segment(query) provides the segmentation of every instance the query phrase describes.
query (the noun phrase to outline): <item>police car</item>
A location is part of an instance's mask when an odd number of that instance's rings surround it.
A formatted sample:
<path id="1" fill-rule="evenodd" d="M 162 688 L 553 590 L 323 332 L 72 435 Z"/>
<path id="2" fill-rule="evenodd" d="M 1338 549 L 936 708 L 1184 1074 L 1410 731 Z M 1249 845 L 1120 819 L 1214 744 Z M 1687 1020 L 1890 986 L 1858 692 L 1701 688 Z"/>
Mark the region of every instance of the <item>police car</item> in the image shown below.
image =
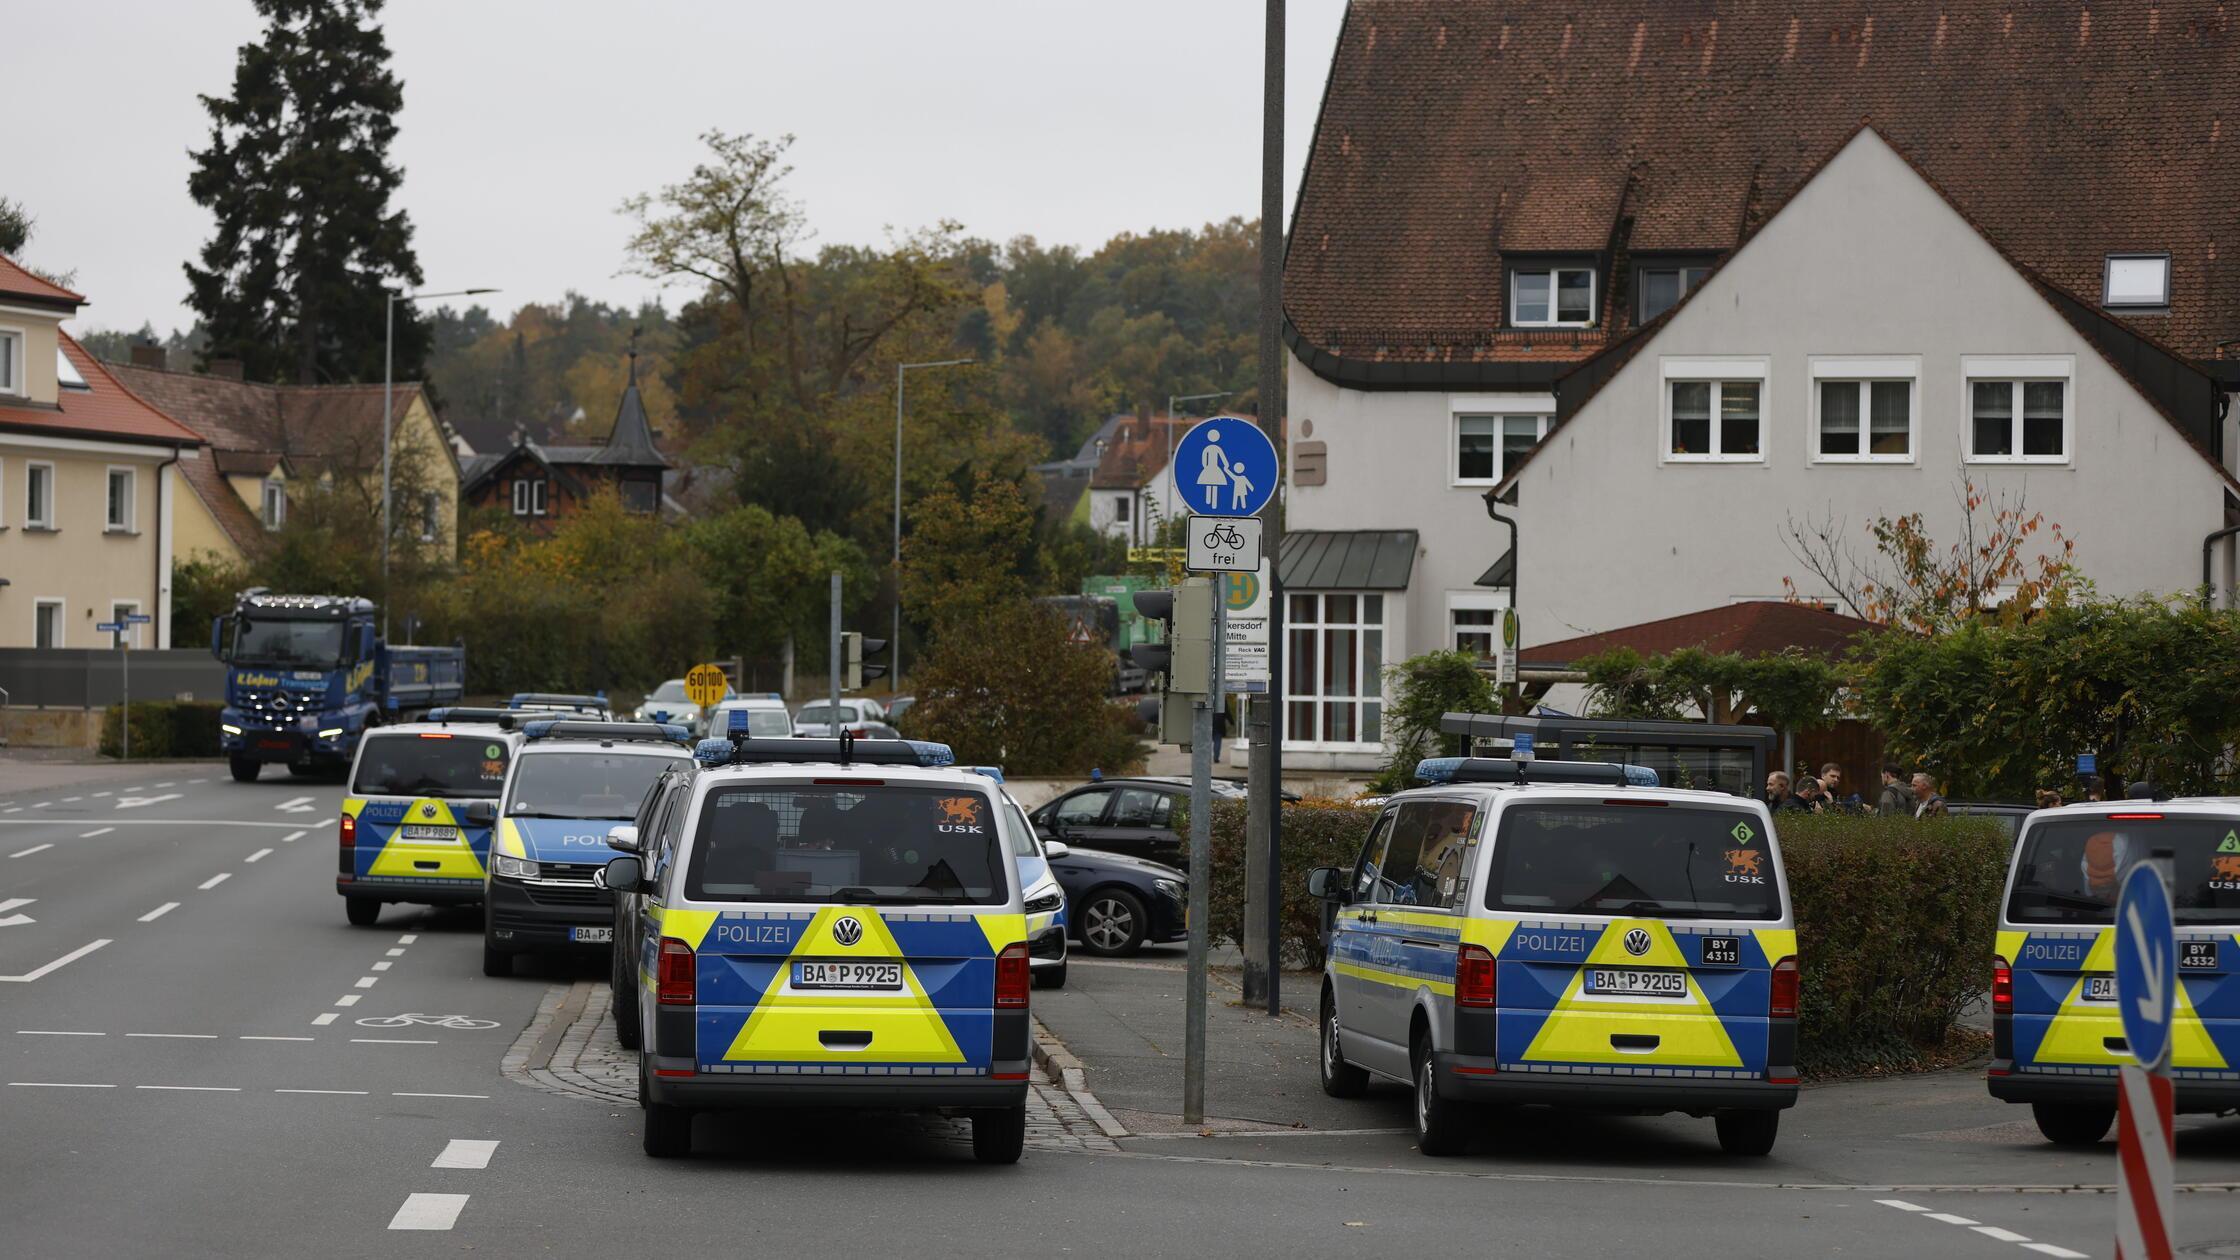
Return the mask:
<path id="1" fill-rule="evenodd" d="M 2025 819 L 2013 853 L 1998 927 L 1992 987 L 1994 1048 L 1987 1081 L 1992 1097 L 2030 1105 L 2042 1134 L 2054 1143 L 2088 1145 L 2100 1142 L 2115 1118 L 2119 1067 L 2133 1062 L 2123 1031 L 2114 980 L 2114 905 L 2128 863 L 2162 849 L 2171 850 L 2177 951 L 2171 1049 L 2174 1102 L 2177 1112 L 2212 1112 L 2240 1107 L 2240 892 L 2240 798 L 2197 799 L 2092 802 L 2033 812 Z"/>
<path id="2" fill-rule="evenodd" d="M 1068 902 L 1050 861 L 1070 855 L 1070 848 L 1062 842 L 1041 840 L 1022 806 L 1005 790 L 1001 796 L 1012 824 L 1009 840 L 1023 890 L 1033 987 L 1048 990 L 1064 988 L 1068 973 Z M 1005 780 L 1000 767 L 980 766 L 971 769 L 1001 784 Z"/>
<path id="3" fill-rule="evenodd" d="M 374 924 L 384 903 L 469 904 L 482 900 L 498 798 L 520 738 L 513 727 L 519 715 L 505 710 L 453 708 L 432 710 L 426 722 L 377 728 L 359 742 L 338 824 L 339 862 L 336 885 L 352 925 Z"/>
<path id="4" fill-rule="evenodd" d="M 510 976 L 515 955 L 531 952 L 560 952 L 612 944 L 613 895 L 593 883 L 594 874 L 619 853 L 607 845 L 610 829 L 631 820 L 661 772 L 688 759 L 685 728 L 675 725 L 544 719 L 527 721 L 501 797 L 485 894 L 484 975 Z"/>
<path id="5" fill-rule="evenodd" d="M 1372 1075 L 1411 1084 L 1419 1149 L 1430 1155 L 1457 1153 L 1468 1143 L 1476 1103 L 1532 1103 L 1640 1114 L 1676 1112 L 1713 1117 L 1721 1147 L 1734 1154 L 1765 1155 L 1776 1139 L 1779 1111 L 1795 1104 L 1798 964 L 1785 880 L 1770 816 L 1761 802 L 1717 793 L 1635 785 L 1651 772 L 1609 764 L 1446 758 L 1424 761 L 1418 775 L 1434 785 L 1395 794 L 1382 808 L 1353 867 L 1313 871 L 1308 890 L 1335 904 L 1321 996 L 1320 1079 L 1328 1094 L 1359 1097 Z"/>
<path id="6" fill-rule="evenodd" d="M 970 1116 L 974 1154 L 985 1163 L 1014 1163 L 1022 1153 L 1030 1056 L 1030 969 L 1024 900 L 1008 833 L 1015 826 L 996 783 L 953 766 L 947 746 L 899 740 L 756 738 L 702 740 L 693 767 L 666 774 L 631 828 L 617 828 L 612 843 L 637 852 L 608 863 L 601 880 L 617 892 L 617 949 L 637 960 L 616 998 L 617 1031 L 638 1045 L 645 1151 L 658 1158 L 689 1155 L 694 1114 L 706 1110 L 774 1106 L 936 1109 Z"/>

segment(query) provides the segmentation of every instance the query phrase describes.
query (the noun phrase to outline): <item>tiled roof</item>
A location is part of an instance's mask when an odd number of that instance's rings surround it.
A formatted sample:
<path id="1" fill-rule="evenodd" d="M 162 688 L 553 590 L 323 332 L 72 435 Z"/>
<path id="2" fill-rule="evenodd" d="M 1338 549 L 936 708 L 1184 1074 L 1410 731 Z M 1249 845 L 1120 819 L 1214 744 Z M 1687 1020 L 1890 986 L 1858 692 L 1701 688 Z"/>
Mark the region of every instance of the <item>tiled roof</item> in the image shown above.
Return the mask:
<path id="1" fill-rule="evenodd" d="M 1729 250 L 1862 122 L 1887 136 L 2019 263 L 2066 291 L 2097 298 L 2106 253 L 2166 249 L 2174 255 L 2170 313 L 2121 317 L 2183 353 L 2203 358 L 2240 330 L 2240 251 L 2230 247 L 2239 182 L 2220 132 L 2240 70 L 2240 11 L 2214 0 L 2116 6 L 2071 0 L 2004 6 L 1910 5 L 1854 0 L 1798 5 L 1746 0 L 1600 0 L 1591 6 L 1534 0 L 1354 0 L 1340 35 L 1291 231 L 1284 277 L 1286 314 L 1298 340 L 1344 360 L 1392 363 L 1525 362 L 1527 352 L 1581 359 L 1601 346 L 1503 341 L 1503 250 Z M 1609 306 L 1623 335 L 1628 279 L 1619 268 Z"/>
<path id="2" fill-rule="evenodd" d="M 619 404 L 617 414 L 606 441 L 581 462 L 606 466 L 668 468 L 672 464 L 656 446 L 636 380 L 636 354 L 632 351 L 628 380 Z"/>
<path id="3" fill-rule="evenodd" d="M 1538 668 L 1562 668 L 1584 658 L 1626 647 L 1645 655 L 1657 655 L 1692 647 L 1719 654 L 1734 653 L 1749 657 L 1773 654 L 1792 648 L 1825 658 L 1841 655 L 1856 635 L 1878 629 L 1873 623 L 1803 604 L 1780 601 L 1746 601 L 1523 649 L 1519 654 L 1520 664 Z"/>
<path id="4" fill-rule="evenodd" d="M 57 405 L 51 407 L 30 403 L 0 405 L 0 429 L 62 437 L 172 446 L 200 445 L 201 436 L 156 406 L 138 396 L 66 333 L 58 333 L 60 348 L 89 387 L 85 389 L 61 388 Z"/>
<path id="5" fill-rule="evenodd" d="M 227 452 L 278 452 L 297 464 L 329 464 L 347 468 L 370 468 L 380 460 L 385 388 L 379 384 L 313 385 L 275 385 L 240 381 L 225 377 L 117 363 L 105 366 L 141 396 L 202 432 L 214 449 Z M 418 382 L 397 382 L 394 387 L 393 418 L 401 420 L 422 387 Z"/>
<path id="6" fill-rule="evenodd" d="M 32 273 L 4 255 L 0 255 L 0 297 L 31 302 L 37 305 L 71 309 L 86 303 L 83 296 Z"/>
<path id="7" fill-rule="evenodd" d="M 1408 586 L 1420 536 L 1415 530 L 1373 531 L 1320 531 L 1298 530 L 1283 534 L 1278 562 L 1281 585 L 1285 590 L 1403 590 Z"/>
<path id="8" fill-rule="evenodd" d="M 1168 416 L 1154 416 L 1146 419 L 1128 418 L 1114 428 L 1090 481 L 1092 489 L 1139 489 L 1151 483 L 1168 465 L 1171 443 L 1179 440 L 1182 432 Z"/>
<path id="9" fill-rule="evenodd" d="M 244 556 L 256 556 L 266 549 L 271 537 L 259 518 L 230 486 L 213 453 L 206 448 L 198 457 L 181 460 L 177 466 L 182 479 L 210 513 L 223 533 Z"/>

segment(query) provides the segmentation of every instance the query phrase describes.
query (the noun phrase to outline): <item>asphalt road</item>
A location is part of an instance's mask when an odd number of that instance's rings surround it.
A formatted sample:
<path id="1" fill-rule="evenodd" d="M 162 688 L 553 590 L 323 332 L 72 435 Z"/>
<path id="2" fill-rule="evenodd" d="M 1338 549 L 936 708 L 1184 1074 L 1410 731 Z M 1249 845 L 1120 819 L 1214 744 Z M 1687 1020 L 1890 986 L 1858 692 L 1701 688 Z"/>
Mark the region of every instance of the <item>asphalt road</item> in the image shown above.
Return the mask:
<path id="1" fill-rule="evenodd" d="M 529 1087 L 500 1067 L 556 984 L 592 971 L 482 978 L 477 913 L 390 908 L 375 928 L 348 927 L 331 885 L 338 786 L 288 780 L 235 785 L 216 767 L 160 766 L 0 798 L 0 968 L 0 1253 L 8 1256 L 554 1254 L 725 1254 L 970 1256 L 1087 1253 L 1303 1256 L 1339 1253 L 1551 1256 L 1640 1251 L 1664 1257 L 2109 1255 L 2114 1202 L 2107 1194 L 2023 1192 L 2011 1187 L 2076 1180 L 2029 1143 L 1973 1142 L 1947 1165 L 1894 1168 L 1829 1110 L 1784 1133 L 1779 1174 L 1642 1122 L 1538 1118 L 1475 1159 L 1428 1162 L 1395 1135 L 1397 1096 L 1361 1105 L 1382 1132 L 1191 1136 L 1037 1145 L 1015 1169 L 980 1168 L 948 1127 L 915 1121 L 802 1116 L 704 1121 L 694 1161 L 656 1164 L 639 1153 L 636 1108 Z M 2240 1240 L 2240 1194 L 2200 1189 L 2179 1197 L 2184 1241 Z M 2229 1139 L 2212 1135 L 2207 1162 L 2179 1161 L 2233 1181 Z M 1095 987 L 1116 973 L 1082 966 L 1074 985 Z"/>

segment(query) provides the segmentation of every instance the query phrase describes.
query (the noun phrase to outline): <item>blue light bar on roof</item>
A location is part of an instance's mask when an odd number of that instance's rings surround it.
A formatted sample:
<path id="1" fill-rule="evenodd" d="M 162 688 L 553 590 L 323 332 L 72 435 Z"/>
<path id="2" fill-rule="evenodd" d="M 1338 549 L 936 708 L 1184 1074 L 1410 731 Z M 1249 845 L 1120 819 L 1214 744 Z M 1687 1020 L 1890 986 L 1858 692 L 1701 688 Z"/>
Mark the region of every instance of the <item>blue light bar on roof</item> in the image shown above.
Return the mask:
<path id="1" fill-rule="evenodd" d="M 750 733 L 749 711 L 742 707 L 728 709 L 726 729 L 728 734 L 742 736 Z"/>
<path id="2" fill-rule="evenodd" d="M 733 750 L 732 742 L 726 738 L 712 737 L 700 740 L 694 747 L 693 756 L 696 763 L 705 766 L 716 766 L 726 764 L 730 761 Z"/>
<path id="3" fill-rule="evenodd" d="M 800 737 L 754 737 L 737 734 L 700 740 L 694 751 L 695 760 L 707 766 L 765 764 L 915 765 L 922 768 L 952 767 L 956 761 L 949 745 L 930 741 Z"/>
<path id="4" fill-rule="evenodd" d="M 998 766 L 971 766 L 962 768 L 969 772 L 982 775 L 1000 783 L 1006 782 L 1002 768 Z"/>
<path id="5" fill-rule="evenodd" d="M 1518 761 L 1498 758 L 1442 757 L 1423 759 L 1414 773 L 1419 781 L 1432 784 L 1463 783 L 1578 783 L 1652 787 L 1661 786 L 1661 780 L 1653 769 L 1633 764 L 1583 761 Z"/>
<path id="6" fill-rule="evenodd" d="M 610 742 L 620 741 L 686 743 L 690 733 L 681 725 L 665 723 L 615 722 L 587 721 L 580 718 L 556 718 L 529 721 L 521 728 L 527 739 L 565 738 L 588 739 Z"/>

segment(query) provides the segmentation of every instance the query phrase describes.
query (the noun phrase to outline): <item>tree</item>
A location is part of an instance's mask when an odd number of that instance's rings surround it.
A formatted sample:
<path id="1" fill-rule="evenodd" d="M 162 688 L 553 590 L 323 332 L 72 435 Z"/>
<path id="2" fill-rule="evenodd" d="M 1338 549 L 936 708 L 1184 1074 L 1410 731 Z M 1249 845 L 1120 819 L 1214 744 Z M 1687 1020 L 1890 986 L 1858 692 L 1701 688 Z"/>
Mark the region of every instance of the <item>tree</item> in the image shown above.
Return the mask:
<path id="1" fill-rule="evenodd" d="M 745 505 L 693 521 L 684 531 L 713 600 L 718 647 L 732 648 L 749 659 L 766 658 L 778 652 L 789 638 L 811 643 L 826 642 L 820 631 L 829 615 L 829 574 L 838 570 L 852 611 L 860 609 L 877 587 L 877 573 L 856 544 L 829 531 L 812 534 L 797 518 L 777 516 L 758 505 Z"/>
<path id="2" fill-rule="evenodd" d="M 1108 700 L 1113 659 L 1101 646 L 1074 643 L 1066 619 L 1052 609 L 1020 599 L 969 609 L 950 621 L 914 670 L 919 701 L 905 717 L 910 736 L 948 743 L 961 764 L 994 764 L 1015 775 L 1082 775 L 1095 768 L 1124 773 L 1141 760 L 1141 745 L 1127 730 L 1124 714 Z"/>
<path id="3" fill-rule="evenodd" d="M 1447 712 L 1495 713 L 1500 709 L 1490 681 L 1477 668 L 1477 657 L 1471 652 L 1449 650 L 1424 653 L 1387 668 L 1385 675 L 1393 690 L 1382 721 L 1392 752 L 1372 788 L 1386 793 L 1411 787 L 1418 762 L 1436 752 L 1453 754 L 1466 752 L 1459 737 L 1441 732 L 1440 721 Z"/>
<path id="4" fill-rule="evenodd" d="M 196 152 L 188 191 L 216 218 L 215 232 L 200 252 L 200 265 L 187 264 L 191 304 L 210 329 L 209 357 L 239 358 L 251 379 L 314 382 L 379 380 L 383 370 L 385 306 L 390 290 L 423 282 L 406 213 L 389 206 L 403 173 L 388 157 L 403 97 L 377 17 L 386 0 L 254 0 L 266 24 L 260 40 L 240 47 L 231 96 L 200 98 L 212 121 L 208 147 Z M 426 326 L 406 307 L 397 312 L 395 373 L 406 380 L 419 378 L 430 340 Z"/>
<path id="5" fill-rule="evenodd" d="M 21 202 L 0 196 L 0 253 L 13 258 L 20 258 L 34 232 L 36 221 Z"/>
<path id="6" fill-rule="evenodd" d="M 950 627 L 971 621 L 979 613 L 1024 602 L 1030 594 L 1030 578 L 1039 566 L 1034 543 L 1034 510 L 1018 484 L 984 472 L 977 477 L 968 498 L 945 486 L 917 502 L 911 516 L 911 531 L 905 538 L 900 590 L 907 608 L 939 638 L 953 633 Z"/>

